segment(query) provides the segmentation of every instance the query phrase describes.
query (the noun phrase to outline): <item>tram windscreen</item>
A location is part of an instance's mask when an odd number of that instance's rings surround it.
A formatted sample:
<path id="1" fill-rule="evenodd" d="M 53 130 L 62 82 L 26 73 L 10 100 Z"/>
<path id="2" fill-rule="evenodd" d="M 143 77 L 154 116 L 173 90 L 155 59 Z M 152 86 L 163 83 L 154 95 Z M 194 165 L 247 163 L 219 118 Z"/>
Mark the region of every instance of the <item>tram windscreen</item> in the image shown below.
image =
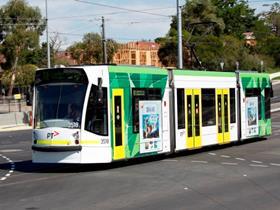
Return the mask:
<path id="1" fill-rule="evenodd" d="M 75 68 L 56 68 L 54 69 L 50 69 L 40 70 L 36 72 L 35 83 L 35 128 L 39 129 L 49 127 L 55 127 L 74 128 L 76 129 L 81 127 L 81 122 L 82 110 L 84 102 L 85 95 L 88 84 L 88 80 L 86 74 L 83 69 Z"/>
<path id="2" fill-rule="evenodd" d="M 59 84 L 55 84 L 47 84 L 41 85 L 36 87 L 36 95 L 35 124 L 35 128 L 39 129 L 49 127 L 54 127 L 73 128 L 77 129 L 81 127 L 81 122 L 82 110 L 84 102 L 85 92 L 86 94 L 87 84 Z"/>

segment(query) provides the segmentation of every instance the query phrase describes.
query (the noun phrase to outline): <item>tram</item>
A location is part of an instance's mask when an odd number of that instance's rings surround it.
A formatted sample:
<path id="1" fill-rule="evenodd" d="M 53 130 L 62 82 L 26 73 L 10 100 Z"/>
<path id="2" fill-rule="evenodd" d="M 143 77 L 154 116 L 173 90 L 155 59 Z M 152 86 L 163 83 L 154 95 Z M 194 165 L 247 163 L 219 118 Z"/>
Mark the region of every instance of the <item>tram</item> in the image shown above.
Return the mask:
<path id="1" fill-rule="evenodd" d="M 108 163 L 121 160 L 196 149 L 212 145 L 219 145 L 269 136 L 272 132 L 270 110 L 271 81 L 268 74 L 253 72 L 218 72 L 166 69 L 149 67 L 106 65 L 87 65 L 81 66 L 36 70 L 34 95 L 32 144 L 32 160 L 36 163 L 74 163 L 78 164 L 97 163 Z"/>

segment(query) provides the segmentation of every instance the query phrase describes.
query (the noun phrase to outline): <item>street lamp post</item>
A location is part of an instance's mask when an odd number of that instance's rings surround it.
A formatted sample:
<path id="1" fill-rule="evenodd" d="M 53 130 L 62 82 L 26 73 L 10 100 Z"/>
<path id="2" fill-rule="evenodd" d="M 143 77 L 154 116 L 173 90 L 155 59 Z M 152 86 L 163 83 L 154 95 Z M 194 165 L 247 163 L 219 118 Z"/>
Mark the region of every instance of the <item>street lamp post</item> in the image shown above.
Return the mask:
<path id="1" fill-rule="evenodd" d="M 48 5 L 47 0 L 45 0 L 46 17 L 46 34 L 47 50 L 47 67 L 49 68 L 51 67 L 50 58 L 50 49 L 49 38 L 48 23 Z"/>
<path id="2" fill-rule="evenodd" d="M 183 67 L 183 61 L 182 56 L 183 58 L 182 42 L 182 23 L 181 8 L 179 4 L 179 0 L 177 0 L 177 26 L 178 42 L 178 53 L 177 57 L 178 57 L 177 63 L 177 67 L 180 69 L 184 68 Z"/>

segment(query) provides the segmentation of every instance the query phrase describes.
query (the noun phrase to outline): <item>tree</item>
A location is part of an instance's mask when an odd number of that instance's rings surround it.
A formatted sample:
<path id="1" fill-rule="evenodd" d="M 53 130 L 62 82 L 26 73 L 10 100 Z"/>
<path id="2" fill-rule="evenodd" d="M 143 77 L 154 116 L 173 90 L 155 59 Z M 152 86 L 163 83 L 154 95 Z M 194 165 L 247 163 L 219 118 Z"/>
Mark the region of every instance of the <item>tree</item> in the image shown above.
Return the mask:
<path id="1" fill-rule="evenodd" d="M 225 27 L 225 25 L 223 19 L 217 16 L 217 8 L 216 6 L 212 4 L 211 0 L 194 0 L 192 1 L 188 1 L 185 6 L 183 10 L 183 19 L 185 19 L 185 23 L 184 28 L 187 30 L 192 31 L 192 34 L 197 35 L 202 35 L 211 31 L 214 34 L 219 36 L 223 31 Z"/>
<path id="2" fill-rule="evenodd" d="M 242 34 L 247 31 L 250 31 L 252 27 L 254 27 L 256 20 L 257 22 L 257 18 L 254 14 L 255 10 L 250 8 L 248 4 L 248 1 L 244 0 L 229 0 L 225 1 L 217 0 L 211 0 L 213 4 L 217 7 L 217 16 L 223 19 L 225 26 L 224 33 L 227 35 L 233 35 L 239 38 L 242 38 Z"/>
<path id="3" fill-rule="evenodd" d="M 7 61 L 3 67 L 4 69 L 8 69 L 12 68 L 11 81 L 8 95 L 11 95 L 14 84 L 16 78 L 17 64 L 24 64 L 25 59 L 24 55 L 29 54 L 26 52 L 34 50 L 39 47 L 39 38 L 40 34 L 44 31 L 45 26 L 45 22 L 42 18 L 38 7 L 34 8 L 29 6 L 24 0 L 11 0 L 0 9 L 0 22 L 1 20 L 0 29 L 1 38 L 0 40 L 2 43 L 0 50 L 1 53 L 5 55 Z"/>
<path id="4" fill-rule="evenodd" d="M 264 18 L 265 18 L 266 22 L 271 28 L 273 32 L 274 32 L 276 36 L 280 36 L 280 4 L 278 3 L 274 3 L 271 7 L 270 11 L 266 13 L 263 14 Z"/>
<path id="5" fill-rule="evenodd" d="M 161 39 L 163 40 L 156 40 L 156 42 L 160 44 L 160 48 L 158 52 L 158 55 L 162 64 L 165 66 L 172 67 L 172 66 L 174 67 L 176 66 L 177 58 L 177 43 L 173 40 Z"/>
<path id="6" fill-rule="evenodd" d="M 75 43 L 67 49 L 72 55 L 72 57 L 76 60 L 78 64 L 89 64 L 102 63 L 103 54 L 102 47 L 102 39 L 100 35 L 96 33 L 89 33 L 84 35 L 83 39 L 81 42 L 77 42 Z M 110 39 L 108 40 L 107 41 L 107 51 L 108 61 L 112 63 L 113 56 L 117 49 L 117 44 L 114 40 Z"/>
<path id="7" fill-rule="evenodd" d="M 37 68 L 37 66 L 30 64 L 26 64 L 28 65 L 18 66 L 17 67 L 15 83 L 16 86 L 25 86 L 25 87 L 30 85 L 34 82 L 35 72 Z M 4 86 L 9 86 L 10 82 L 10 79 L 13 73 L 13 71 L 11 70 L 6 70 L 2 76 L 1 80 Z"/>
<path id="8" fill-rule="evenodd" d="M 277 66 L 280 66 L 280 37 L 276 36 L 271 36 L 264 42 L 262 47 L 262 51 L 265 55 L 269 55 L 273 57 Z"/>

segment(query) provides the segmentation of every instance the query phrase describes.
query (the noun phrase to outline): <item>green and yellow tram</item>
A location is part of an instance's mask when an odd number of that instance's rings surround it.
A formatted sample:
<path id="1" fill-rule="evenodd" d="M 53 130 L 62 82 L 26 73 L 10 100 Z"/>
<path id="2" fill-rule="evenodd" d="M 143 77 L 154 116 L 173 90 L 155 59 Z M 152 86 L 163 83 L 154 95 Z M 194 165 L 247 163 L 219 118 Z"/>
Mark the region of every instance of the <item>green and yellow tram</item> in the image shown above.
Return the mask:
<path id="1" fill-rule="evenodd" d="M 170 70 L 158 68 L 130 66 L 100 65 L 91 65 L 87 66 L 80 66 L 37 70 L 36 75 L 34 93 L 33 121 L 34 126 L 32 139 L 33 162 L 48 163 L 109 163 L 113 161 L 195 149 L 210 145 L 223 144 L 271 135 L 270 99 L 271 85 L 268 74 L 252 72 L 217 72 L 182 70 Z"/>

